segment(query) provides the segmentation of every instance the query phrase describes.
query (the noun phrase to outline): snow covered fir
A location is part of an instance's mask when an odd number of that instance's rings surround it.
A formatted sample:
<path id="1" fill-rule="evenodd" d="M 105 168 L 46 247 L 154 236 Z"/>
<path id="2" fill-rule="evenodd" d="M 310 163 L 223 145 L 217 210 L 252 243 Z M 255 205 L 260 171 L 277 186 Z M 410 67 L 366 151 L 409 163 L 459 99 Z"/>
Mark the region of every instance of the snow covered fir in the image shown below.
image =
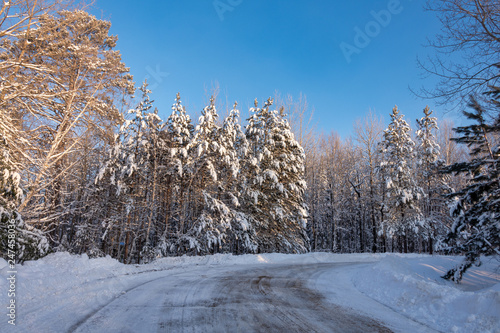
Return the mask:
<path id="1" fill-rule="evenodd" d="M 202 109 L 190 109 L 180 93 L 161 97 L 173 103 L 164 110 L 152 97 L 157 84 L 145 80 L 139 85 L 124 62 L 109 21 L 96 18 L 85 4 L 62 1 L 13 0 L 0 3 L 0 276 L 1 332 L 116 332 L 185 331 L 208 332 L 354 331 L 401 332 L 500 332 L 500 86 L 498 80 L 500 34 L 495 28 L 500 16 L 499 1 L 439 0 L 428 9 L 440 13 L 445 33 L 434 46 L 443 50 L 461 45 L 469 51 L 469 68 L 446 66 L 446 80 L 433 94 L 463 105 L 459 127 L 451 119 L 439 119 L 430 107 L 424 107 L 413 125 L 398 106 L 387 109 L 388 123 L 372 111 L 355 121 L 351 136 L 344 138 L 332 131 L 328 135 L 312 127 L 313 114 L 304 96 L 282 98 L 280 94 L 252 101 L 248 106 L 224 102 L 216 88 L 211 90 Z M 236 2 L 215 1 L 220 21 L 235 8 Z M 373 17 L 389 17 L 396 12 L 392 2 Z M 445 66 L 437 60 L 431 66 Z"/>

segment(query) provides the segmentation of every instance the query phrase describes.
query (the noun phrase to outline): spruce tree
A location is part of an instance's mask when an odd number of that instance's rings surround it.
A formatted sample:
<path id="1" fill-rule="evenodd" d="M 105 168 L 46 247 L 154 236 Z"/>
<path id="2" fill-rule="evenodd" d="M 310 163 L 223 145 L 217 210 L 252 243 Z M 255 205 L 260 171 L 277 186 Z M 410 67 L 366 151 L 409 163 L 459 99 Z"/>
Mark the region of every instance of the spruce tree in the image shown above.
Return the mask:
<path id="1" fill-rule="evenodd" d="M 494 118 L 488 122 L 487 110 L 476 98 L 472 97 L 469 105 L 472 110 L 463 112 L 466 117 L 475 123 L 468 126 L 457 127 L 454 131 L 460 136 L 452 139 L 458 143 L 465 144 L 470 148 L 470 161 L 456 163 L 448 168 L 446 172 L 465 173 L 471 177 L 468 185 L 449 195 L 455 200 L 451 210 L 454 221 L 446 241 L 448 245 L 446 251 L 450 253 L 461 253 L 466 256 L 462 263 L 448 271 L 442 278 L 460 282 L 464 273 L 474 264 L 481 265 L 480 255 L 500 255 L 500 148 L 499 144 L 500 126 L 500 117 L 498 111 L 500 100 L 500 88 L 495 88 L 489 93 L 492 97 L 491 104 L 497 109 Z"/>

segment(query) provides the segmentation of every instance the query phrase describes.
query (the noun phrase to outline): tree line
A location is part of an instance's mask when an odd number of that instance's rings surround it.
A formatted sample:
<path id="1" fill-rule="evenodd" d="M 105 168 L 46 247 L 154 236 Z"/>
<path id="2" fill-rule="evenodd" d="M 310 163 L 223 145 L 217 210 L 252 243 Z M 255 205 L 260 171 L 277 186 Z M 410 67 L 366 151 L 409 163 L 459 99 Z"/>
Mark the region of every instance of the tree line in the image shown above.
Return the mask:
<path id="1" fill-rule="evenodd" d="M 417 129 L 413 135 L 410 126 L 398 108 L 394 107 L 390 115 L 391 121 L 385 130 L 381 119 L 371 112 L 354 125 L 354 137 L 344 140 L 334 133 L 320 137 L 307 160 L 308 204 L 311 209 L 310 231 L 313 249 L 343 252 L 423 252 L 432 253 L 437 244 L 446 234 L 451 222 L 448 212 L 449 201 L 445 196 L 465 181 L 464 177 L 447 175 L 441 172 L 444 165 L 460 161 L 467 156 L 465 151 L 449 140 L 451 134 L 449 121 L 442 121 L 443 129 L 439 129 L 437 120 L 427 106 L 423 111 L 422 117 L 416 120 Z M 441 149 L 440 142 L 446 142 Z"/>
<path id="2" fill-rule="evenodd" d="M 112 255 L 128 262 L 138 262 L 168 255 L 194 254 L 275 252 L 302 253 L 310 248 L 305 230 L 307 213 L 304 197 L 306 185 L 304 177 L 304 152 L 291 133 L 289 124 L 280 112 L 271 108 L 273 101 L 269 98 L 261 108 L 256 101 L 244 130 L 239 122 L 239 111 L 236 103 L 228 116 L 220 121 L 213 97 L 194 126 L 178 95 L 168 118 L 163 122 L 149 100 L 147 85 L 140 87 L 143 97 L 137 108 L 130 110 L 131 118 L 123 123 L 95 179 L 90 198 L 93 203 L 87 220 L 68 242 L 78 242 L 79 252 L 94 251 Z M 85 235 L 85 241 L 79 241 L 79 235 Z"/>

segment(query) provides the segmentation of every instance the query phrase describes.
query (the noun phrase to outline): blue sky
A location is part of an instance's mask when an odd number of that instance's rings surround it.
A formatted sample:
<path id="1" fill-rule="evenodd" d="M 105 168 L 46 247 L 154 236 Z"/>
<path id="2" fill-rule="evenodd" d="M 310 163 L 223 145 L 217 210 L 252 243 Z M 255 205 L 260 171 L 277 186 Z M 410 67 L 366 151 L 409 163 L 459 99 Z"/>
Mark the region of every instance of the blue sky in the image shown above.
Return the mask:
<path id="1" fill-rule="evenodd" d="M 417 89 L 422 86 L 433 87 L 434 79 L 425 79 L 417 65 L 417 57 L 424 58 L 433 51 L 423 45 L 439 31 L 440 26 L 435 14 L 422 9 L 423 1 L 397 0 L 370 1 L 294 0 L 265 1 L 261 0 L 167 0 L 161 1 L 97 0 L 91 12 L 98 17 L 112 22 L 111 33 L 119 37 L 117 49 L 121 51 L 123 60 L 130 69 L 138 85 L 147 77 L 153 92 L 153 98 L 162 118 L 167 117 L 177 92 L 181 93 L 182 99 L 192 117 L 199 113 L 207 99 L 207 91 L 216 83 L 220 88 L 220 107 L 238 101 L 243 117 L 255 98 L 262 101 L 276 92 L 298 98 L 300 92 L 306 96 L 310 107 L 314 108 L 316 128 L 325 132 L 336 131 L 344 138 L 350 135 L 355 119 L 362 117 L 371 109 L 388 121 L 392 107 L 396 104 L 412 125 L 428 104 L 439 118 L 451 116 L 443 106 L 437 106 L 435 100 L 422 100 L 412 94 L 408 87 Z"/>

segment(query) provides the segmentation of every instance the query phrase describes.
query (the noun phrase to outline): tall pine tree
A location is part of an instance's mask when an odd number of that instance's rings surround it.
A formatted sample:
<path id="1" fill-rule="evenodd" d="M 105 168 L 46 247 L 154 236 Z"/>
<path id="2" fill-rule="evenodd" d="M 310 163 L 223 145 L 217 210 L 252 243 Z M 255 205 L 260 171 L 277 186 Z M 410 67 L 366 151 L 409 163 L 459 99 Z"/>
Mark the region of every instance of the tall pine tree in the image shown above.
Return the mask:
<path id="1" fill-rule="evenodd" d="M 156 109 L 151 112 L 153 102 L 148 98 L 151 91 L 147 89 L 147 83 L 144 83 L 140 89 L 142 93 L 142 98 L 137 107 L 128 111 L 132 115 L 132 119 L 126 121 L 121 127 L 114 146 L 110 149 L 108 158 L 98 175 L 96 182 L 101 182 L 105 185 L 109 182 L 114 192 L 112 196 L 118 197 L 123 207 L 114 218 L 107 218 L 101 238 L 104 242 L 103 247 L 109 246 L 116 249 L 123 243 L 127 254 L 142 253 L 138 256 L 148 260 L 156 256 L 155 248 L 162 229 L 155 228 L 160 206 L 158 195 L 162 173 L 166 166 L 162 165 L 162 156 L 166 155 L 164 138 L 161 134 L 164 125 Z M 116 200 L 109 204 L 114 205 Z M 132 232 L 132 237 L 128 234 Z"/>
<path id="2" fill-rule="evenodd" d="M 224 246 L 228 241 L 228 235 L 231 228 L 231 219 L 232 211 L 221 198 L 226 194 L 224 190 L 224 178 L 231 178 L 236 176 L 237 164 L 230 168 L 229 174 L 222 174 L 223 167 L 236 161 L 230 157 L 230 153 L 223 144 L 225 139 L 221 136 L 222 130 L 217 123 L 218 116 L 215 104 L 215 99 L 211 97 L 209 105 L 203 109 L 202 114 L 199 119 L 199 123 L 196 127 L 190 151 L 192 158 L 192 163 L 190 167 L 192 174 L 192 181 L 189 188 L 191 196 L 193 224 L 185 237 L 189 242 L 190 247 L 195 249 L 197 254 L 217 253 L 222 251 Z"/>
<path id="3" fill-rule="evenodd" d="M 439 235 L 443 235 L 445 230 L 444 221 L 446 218 L 443 208 L 447 206 L 442 196 L 449 190 L 444 174 L 440 173 L 440 169 L 443 165 L 443 161 L 439 159 L 440 153 L 440 148 L 437 143 L 436 132 L 438 129 L 437 118 L 432 117 L 432 112 L 428 106 L 423 110 L 424 117 L 416 120 L 418 128 L 416 132 L 417 145 L 416 148 L 416 172 L 417 180 L 424 193 L 424 197 L 420 201 L 420 208 L 422 215 L 420 225 L 423 229 L 423 236 L 428 245 L 428 252 L 433 253 L 434 242 Z"/>
<path id="4" fill-rule="evenodd" d="M 249 144 L 249 153 L 244 162 L 244 168 L 247 182 L 244 191 L 245 211 L 254 218 L 257 224 L 257 236 L 259 240 L 259 252 L 304 252 L 309 249 L 308 238 L 306 234 L 306 219 L 308 215 L 304 197 L 306 186 L 304 175 L 304 165 L 305 155 L 303 150 L 295 139 L 288 123 L 283 114 L 275 110 L 269 110 L 273 103 L 272 99 L 268 99 L 265 103 L 263 108 L 258 108 L 257 100 L 246 128 L 246 133 Z"/>
<path id="5" fill-rule="evenodd" d="M 191 118 L 186 112 L 185 108 L 182 104 L 181 98 L 178 92 L 172 110 L 171 115 L 167 118 L 164 132 L 168 147 L 167 166 L 166 175 L 163 182 L 168 185 L 165 196 L 165 204 L 167 232 L 172 240 L 171 249 L 172 253 L 184 253 L 178 241 L 186 231 L 188 226 L 188 188 L 191 181 L 192 175 L 190 168 L 191 162 L 191 157 L 189 151 L 192 144 L 194 128 Z"/>
<path id="6" fill-rule="evenodd" d="M 385 179 L 386 188 L 388 199 L 388 212 L 386 221 L 391 232 L 402 238 L 402 243 L 400 249 L 407 253 L 408 249 L 409 235 L 415 230 L 416 220 L 419 212 L 416 204 L 422 195 L 422 189 L 417 185 L 413 175 L 414 143 L 410 135 L 411 129 L 408 123 L 404 119 L 396 106 L 392 109 L 391 121 L 384 133 L 382 142 L 380 144 L 380 151 L 382 155 L 382 161 L 380 165 L 380 170 Z"/>

